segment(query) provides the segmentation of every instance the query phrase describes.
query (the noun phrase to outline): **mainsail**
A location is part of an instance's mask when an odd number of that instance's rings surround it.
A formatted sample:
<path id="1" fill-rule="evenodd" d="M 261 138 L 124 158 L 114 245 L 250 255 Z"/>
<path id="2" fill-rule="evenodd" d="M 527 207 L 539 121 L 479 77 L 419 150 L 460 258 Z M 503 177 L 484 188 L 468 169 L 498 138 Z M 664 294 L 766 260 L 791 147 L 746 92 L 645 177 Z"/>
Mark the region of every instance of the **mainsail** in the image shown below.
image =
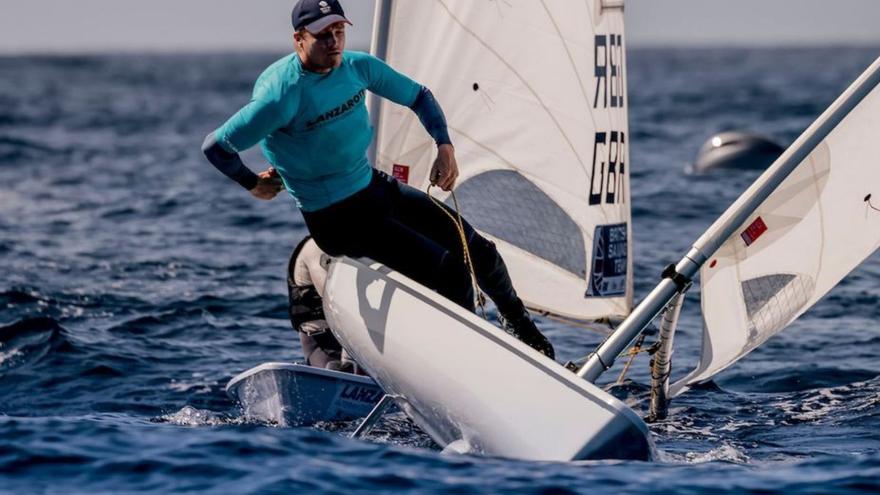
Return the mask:
<path id="1" fill-rule="evenodd" d="M 632 302 L 632 249 L 630 219 L 628 134 L 622 1 L 425 0 L 411 1 L 378 1 L 373 52 L 432 90 L 446 113 L 461 173 L 454 193 L 469 222 L 498 244 L 520 296 L 533 308 L 564 317 L 585 320 L 628 315 Z M 377 100 L 373 102 L 373 115 L 378 117 L 375 166 L 425 191 L 436 149 L 410 110 Z M 447 194 L 435 189 L 434 194 L 450 203 Z"/>
<path id="2" fill-rule="evenodd" d="M 880 202 L 880 64 L 879 58 L 792 146 L 743 196 L 737 205 L 765 186 L 780 166 L 796 152 L 806 156 L 775 189 L 720 246 L 701 269 L 702 305 L 704 324 L 702 355 L 696 369 L 671 387 L 673 396 L 691 384 L 709 379 L 747 354 L 784 328 L 813 305 L 842 279 L 880 246 L 880 210 L 874 209 Z"/>

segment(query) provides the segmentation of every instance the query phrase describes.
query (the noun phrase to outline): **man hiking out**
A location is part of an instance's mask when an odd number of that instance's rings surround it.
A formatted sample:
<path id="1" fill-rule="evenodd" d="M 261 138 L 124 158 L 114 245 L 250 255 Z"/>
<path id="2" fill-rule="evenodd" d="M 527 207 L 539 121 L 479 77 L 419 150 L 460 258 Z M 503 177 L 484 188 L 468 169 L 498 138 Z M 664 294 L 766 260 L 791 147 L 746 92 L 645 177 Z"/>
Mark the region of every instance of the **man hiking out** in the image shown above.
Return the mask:
<path id="1" fill-rule="evenodd" d="M 366 154 L 373 135 L 365 102 L 366 90 L 414 111 L 439 148 L 431 173 L 432 183 L 445 190 L 451 190 L 459 173 L 444 114 L 430 91 L 369 54 L 345 51 L 346 17 L 338 0 L 299 0 L 292 11 L 295 52 L 270 65 L 256 81 L 251 101 L 204 140 L 203 151 L 213 165 L 262 200 L 273 199 L 283 185 L 299 206 L 310 233 L 320 249 L 332 256 L 369 257 L 400 272 L 470 310 L 474 310 L 474 294 L 456 226 L 427 195 L 371 167 Z M 506 267 L 494 245 L 465 222 L 464 229 L 478 284 L 495 303 L 509 333 L 552 358 L 555 354 L 552 345 L 537 329 L 512 286 Z M 272 167 L 257 175 L 244 165 L 238 153 L 259 143 Z"/>

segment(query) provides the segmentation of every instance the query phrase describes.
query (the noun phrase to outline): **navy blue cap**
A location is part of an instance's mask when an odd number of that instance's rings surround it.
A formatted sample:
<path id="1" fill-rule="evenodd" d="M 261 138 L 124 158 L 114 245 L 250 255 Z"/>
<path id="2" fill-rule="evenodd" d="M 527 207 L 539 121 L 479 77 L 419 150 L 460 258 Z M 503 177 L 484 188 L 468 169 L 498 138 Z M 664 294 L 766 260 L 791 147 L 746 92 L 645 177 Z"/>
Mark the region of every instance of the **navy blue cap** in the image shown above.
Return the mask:
<path id="1" fill-rule="evenodd" d="M 304 28 L 311 33 L 316 34 L 322 31 L 330 25 L 339 22 L 344 22 L 352 24 L 345 16 L 342 6 L 337 0 L 299 0 L 294 7 L 291 16 L 293 28 L 297 31 Z"/>

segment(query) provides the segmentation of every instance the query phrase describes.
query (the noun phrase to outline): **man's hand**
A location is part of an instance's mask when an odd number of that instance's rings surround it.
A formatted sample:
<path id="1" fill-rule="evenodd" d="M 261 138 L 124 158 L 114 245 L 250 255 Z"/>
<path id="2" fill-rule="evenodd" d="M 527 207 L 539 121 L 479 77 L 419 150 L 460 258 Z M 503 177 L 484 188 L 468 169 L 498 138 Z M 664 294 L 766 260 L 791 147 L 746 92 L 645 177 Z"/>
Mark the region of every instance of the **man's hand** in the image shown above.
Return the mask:
<path id="1" fill-rule="evenodd" d="M 274 167 L 271 167 L 266 170 L 258 174 L 258 181 L 256 186 L 252 189 L 250 189 L 250 193 L 255 197 L 262 200 L 272 200 L 283 188 L 283 184 L 280 177 Z"/>
<path id="2" fill-rule="evenodd" d="M 445 191 L 448 191 L 452 189 L 459 174 L 453 146 L 450 144 L 443 144 L 438 147 L 438 155 L 433 164 L 430 174 L 431 183 L 439 187 Z"/>

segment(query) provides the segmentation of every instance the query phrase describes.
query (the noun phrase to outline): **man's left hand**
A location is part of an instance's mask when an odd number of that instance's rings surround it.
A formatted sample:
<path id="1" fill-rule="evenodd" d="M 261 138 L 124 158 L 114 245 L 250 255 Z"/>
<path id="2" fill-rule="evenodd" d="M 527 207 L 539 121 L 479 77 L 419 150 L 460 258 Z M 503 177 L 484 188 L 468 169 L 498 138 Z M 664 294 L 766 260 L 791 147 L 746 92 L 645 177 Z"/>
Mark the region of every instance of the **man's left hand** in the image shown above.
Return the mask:
<path id="1" fill-rule="evenodd" d="M 445 191 L 450 191 L 454 186 L 459 173 L 453 146 L 450 144 L 443 144 L 438 147 L 438 155 L 434 162 L 430 175 L 431 183 L 439 187 Z"/>

